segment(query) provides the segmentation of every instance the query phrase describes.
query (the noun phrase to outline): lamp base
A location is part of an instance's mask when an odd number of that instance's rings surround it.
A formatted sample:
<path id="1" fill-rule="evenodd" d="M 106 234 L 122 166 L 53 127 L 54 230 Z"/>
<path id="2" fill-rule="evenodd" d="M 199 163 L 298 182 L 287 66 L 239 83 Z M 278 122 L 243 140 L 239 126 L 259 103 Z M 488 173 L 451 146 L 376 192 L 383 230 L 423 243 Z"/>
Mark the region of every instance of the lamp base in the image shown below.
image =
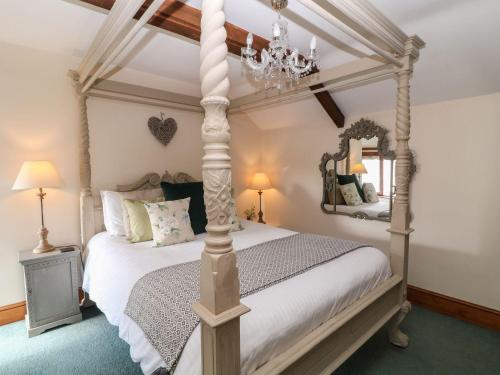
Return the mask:
<path id="1" fill-rule="evenodd" d="M 38 232 L 38 234 L 40 239 L 37 247 L 33 249 L 33 253 L 43 253 L 53 251 L 56 247 L 48 243 L 47 238 L 48 232 L 47 228 L 43 227 L 42 226 Z"/>
<path id="2" fill-rule="evenodd" d="M 263 212 L 261 211 L 259 211 L 258 216 L 259 216 L 258 221 L 258 223 L 261 223 L 266 224 L 266 223 L 263 219 Z"/>

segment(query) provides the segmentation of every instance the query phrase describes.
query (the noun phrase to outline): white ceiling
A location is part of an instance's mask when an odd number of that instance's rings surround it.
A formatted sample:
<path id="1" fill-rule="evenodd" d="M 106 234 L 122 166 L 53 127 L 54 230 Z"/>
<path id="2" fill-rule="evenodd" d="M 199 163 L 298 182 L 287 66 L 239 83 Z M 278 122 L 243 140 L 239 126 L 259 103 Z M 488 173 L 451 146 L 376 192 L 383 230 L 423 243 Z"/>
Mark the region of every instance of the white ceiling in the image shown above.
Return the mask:
<path id="1" fill-rule="evenodd" d="M 483 94 L 499 91 L 500 83 L 500 50 L 497 39 L 500 34 L 500 0 L 371 0 L 378 8 L 409 35 L 418 34 L 427 44 L 416 67 L 413 84 L 412 97 L 415 104 Z M 89 46 L 105 17 L 103 13 L 82 6 L 78 1 L 48 0 L 31 1 L 29 7 L 22 1 L 0 0 L 0 41 L 13 44 L 51 51 L 80 58 Z M 171 81 L 184 82 L 192 87 L 199 87 L 199 46 L 194 42 L 152 29 L 144 29 L 134 43 L 122 56 L 124 64 L 135 73 L 134 77 L 159 76 L 158 85 L 164 84 L 167 90 Z M 288 10 L 284 15 L 290 22 L 289 32 L 291 44 L 303 51 L 307 50 L 312 34 L 319 36 L 318 46 L 321 52 L 322 68 L 325 69 L 358 58 L 341 50 L 351 48 L 367 53 L 366 49 L 348 38 L 294 0 L 290 0 Z M 332 94 L 346 115 L 350 115 L 392 108 L 395 95 L 393 82 L 384 82 L 365 87 Z M 269 6 L 269 0 L 246 0 L 242 7 L 243 0 L 226 0 L 226 12 L 228 21 L 263 37 L 270 38 L 270 26 L 276 15 Z M 239 58 L 230 57 L 230 78 L 235 87 L 243 79 Z M 202 0 L 186 0 L 187 4 L 199 8 Z"/>

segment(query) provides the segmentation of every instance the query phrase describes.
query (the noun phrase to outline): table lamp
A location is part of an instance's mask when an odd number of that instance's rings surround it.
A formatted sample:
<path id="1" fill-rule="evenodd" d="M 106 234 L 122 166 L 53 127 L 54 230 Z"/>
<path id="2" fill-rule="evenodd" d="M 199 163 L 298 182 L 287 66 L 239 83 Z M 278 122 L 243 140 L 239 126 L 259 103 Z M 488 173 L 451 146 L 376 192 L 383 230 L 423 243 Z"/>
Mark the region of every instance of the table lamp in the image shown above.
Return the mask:
<path id="1" fill-rule="evenodd" d="M 258 190 L 259 198 L 259 211 L 258 215 L 259 217 L 258 222 L 266 224 L 263 219 L 262 204 L 262 196 L 263 190 L 271 189 L 272 187 L 271 183 L 268 177 L 265 173 L 256 173 L 253 177 L 249 188 L 253 190 Z"/>
<path id="2" fill-rule="evenodd" d="M 37 247 L 33 249 L 33 253 L 40 253 L 52 251 L 55 247 L 49 244 L 47 240 L 48 231 L 44 225 L 43 200 L 46 194 L 43 192 L 43 188 L 53 188 L 60 187 L 62 183 L 61 179 L 56 169 L 52 163 L 48 161 L 25 161 L 22 166 L 19 172 L 15 182 L 12 188 L 14 190 L 24 190 L 37 188 L 39 191 L 38 196 L 40 200 L 41 218 L 41 227 L 38 233 L 40 239 Z"/>
<path id="3" fill-rule="evenodd" d="M 359 178 L 359 179 L 361 183 L 361 174 L 366 174 L 368 173 L 366 168 L 363 163 L 355 163 L 350 169 L 352 174 L 357 174 Z"/>

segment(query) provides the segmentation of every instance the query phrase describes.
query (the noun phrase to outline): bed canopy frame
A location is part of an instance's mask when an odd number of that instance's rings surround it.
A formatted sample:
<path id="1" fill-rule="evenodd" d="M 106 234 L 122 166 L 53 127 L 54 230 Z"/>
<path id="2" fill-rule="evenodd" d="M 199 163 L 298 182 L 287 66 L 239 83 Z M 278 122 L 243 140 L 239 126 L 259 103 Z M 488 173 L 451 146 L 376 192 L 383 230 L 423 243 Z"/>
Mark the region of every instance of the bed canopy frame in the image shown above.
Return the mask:
<path id="1" fill-rule="evenodd" d="M 249 95 L 233 100 L 230 111 L 239 111 L 312 95 L 307 83 L 313 80 L 325 86 L 317 91 L 359 86 L 383 79 L 396 78 L 397 84 L 396 137 L 396 194 L 390 228 L 390 260 L 393 276 L 349 307 L 314 330 L 287 350 L 258 369 L 254 374 L 330 374 L 379 329 L 388 322 L 389 341 L 402 348 L 408 346 L 408 337 L 399 330 L 399 325 L 411 308 L 406 293 L 410 229 L 409 202 L 410 151 L 408 143 L 410 136 L 410 80 L 415 62 L 424 43 L 418 36 L 409 37 L 365 0 L 296 0 L 374 52 L 376 56 L 367 57 L 309 76 L 292 89 L 282 93 L 271 92 Z M 238 270 L 227 221 L 229 200 L 231 196 L 231 159 L 229 151 L 230 131 L 227 114 L 230 103 L 227 97 L 229 87 L 224 5 L 224 0 L 202 0 L 200 68 L 202 98 L 201 103 L 205 115 L 202 127 L 202 139 L 204 144 L 203 175 L 205 200 L 208 222 L 206 244 L 201 261 L 200 301 L 192 307 L 201 319 L 203 374 L 208 375 L 232 375 L 240 373 L 240 316 L 250 311 L 240 300 Z M 162 95 L 140 92 L 144 89 L 101 80 L 106 71 L 137 33 L 163 4 L 164 0 L 153 0 L 138 21 L 129 28 L 130 22 L 144 1 L 140 0 L 116 1 L 106 20 L 77 70 L 69 72 L 79 98 L 80 119 L 81 238 L 84 247 L 97 230 L 94 221 L 94 199 L 92 195 L 87 100 L 88 96 L 101 96 L 144 103 L 195 110 L 200 110 L 190 97 L 174 94 Z"/>

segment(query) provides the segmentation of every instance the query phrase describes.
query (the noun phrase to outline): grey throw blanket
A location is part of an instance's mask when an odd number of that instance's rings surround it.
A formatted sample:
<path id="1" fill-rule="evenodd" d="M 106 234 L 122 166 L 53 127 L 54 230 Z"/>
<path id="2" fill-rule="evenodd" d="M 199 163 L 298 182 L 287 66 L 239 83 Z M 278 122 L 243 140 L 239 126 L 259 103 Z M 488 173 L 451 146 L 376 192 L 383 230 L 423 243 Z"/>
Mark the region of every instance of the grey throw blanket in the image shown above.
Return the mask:
<path id="1" fill-rule="evenodd" d="M 183 349 L 193 331 L 199 322 L 198 316 L 192 312 L 191 307 L 199 298 L 200 260 L 159 269 L 147 274 L 137 281 L 130 295 L 125 312 L 140 327 L 166 363 L 166 368 L 162 373 L 172 374 Z M 239 270 L 241 298 L 247 296 L 305 272 L 310 269 L 330 261 L 364 245 L 350 241 L 324 236 L 308 234 L 296 234 L 291 236 L 259 244 L 237 252 L 237 265 Z"/>

